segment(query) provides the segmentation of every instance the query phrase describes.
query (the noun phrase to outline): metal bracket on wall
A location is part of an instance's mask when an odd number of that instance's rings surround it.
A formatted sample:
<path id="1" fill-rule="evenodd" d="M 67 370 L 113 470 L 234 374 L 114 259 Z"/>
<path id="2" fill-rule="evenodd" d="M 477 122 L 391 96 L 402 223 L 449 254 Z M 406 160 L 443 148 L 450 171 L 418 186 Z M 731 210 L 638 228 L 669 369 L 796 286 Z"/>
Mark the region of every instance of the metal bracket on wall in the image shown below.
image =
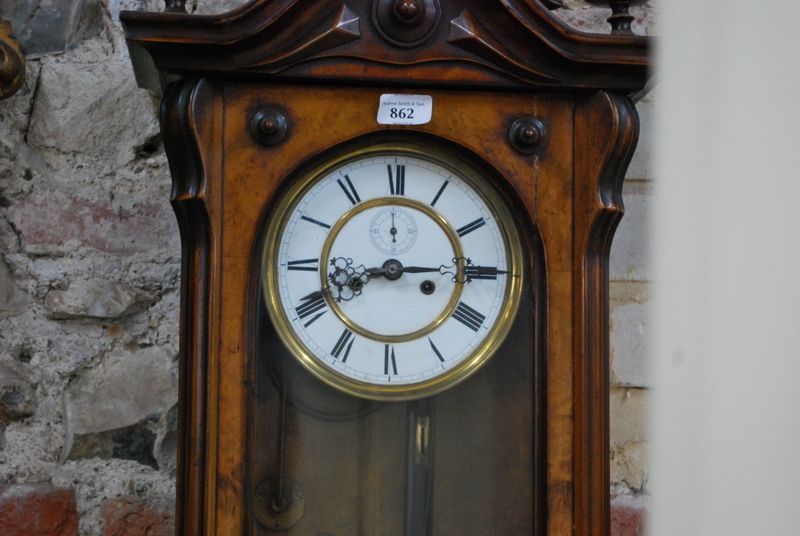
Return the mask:
<path id="1" fill-rule="evenodd" d="M 0 99 L 5 99 L 16 93 L 23 84 L 25 80 L 25 60 L 17 42 L 11 36 L 11 23 L 3 20 L 0 24 Z"/>

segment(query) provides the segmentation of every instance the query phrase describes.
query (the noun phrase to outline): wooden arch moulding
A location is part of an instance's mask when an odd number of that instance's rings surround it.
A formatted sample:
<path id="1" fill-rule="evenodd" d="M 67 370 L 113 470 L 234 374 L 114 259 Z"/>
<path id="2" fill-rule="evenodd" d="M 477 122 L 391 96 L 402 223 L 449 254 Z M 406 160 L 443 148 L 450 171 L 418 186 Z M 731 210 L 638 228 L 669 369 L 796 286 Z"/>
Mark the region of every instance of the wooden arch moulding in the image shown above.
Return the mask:
<path id="1" fill-rule="evenodd" d="M 622 179 L 636 145 L 639 121 L 629 95 L 644 88 L 649 66 L 649 39 L 630 35 L 588 35 L 568 28 L 549 11 L 559 3 L 519 0 L 255 0 L 229 13 L 211 16 L 171 13 L 121 13 L 139 84 L 162 93 L 162 131 L 173 178 L 172 199 L 183 243 L 178 533 L 187 536 L 288 534 L 305 536 L 510 534 L 600 536 L 609 534 L 608 254 L 622 211 Z"/>

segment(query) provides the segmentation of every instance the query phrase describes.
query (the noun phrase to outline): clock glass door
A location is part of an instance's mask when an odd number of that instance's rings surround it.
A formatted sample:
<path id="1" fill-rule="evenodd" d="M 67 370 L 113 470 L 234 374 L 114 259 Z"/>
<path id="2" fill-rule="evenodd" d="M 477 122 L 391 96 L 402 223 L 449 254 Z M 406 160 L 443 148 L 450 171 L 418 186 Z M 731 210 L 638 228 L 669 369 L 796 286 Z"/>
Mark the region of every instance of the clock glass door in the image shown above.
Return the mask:
<path id="1" fill-rule="evenodd" d="M 542 524 L 540 485 L 542 389 L 533 387 L 541 374 L 537 357 L 536 270 L 530 237 L 508 197 L 501 195 L 484 170 L 446 151 L 410 144 L 383 144 L 364 148 L 329 160 L 293 179 L 272 210 L 265 234 L 256 346 L 254 422 L 250 447 L 253 534 L 281 532 L 314 536 L 391 535 L 536 534 Z"/>

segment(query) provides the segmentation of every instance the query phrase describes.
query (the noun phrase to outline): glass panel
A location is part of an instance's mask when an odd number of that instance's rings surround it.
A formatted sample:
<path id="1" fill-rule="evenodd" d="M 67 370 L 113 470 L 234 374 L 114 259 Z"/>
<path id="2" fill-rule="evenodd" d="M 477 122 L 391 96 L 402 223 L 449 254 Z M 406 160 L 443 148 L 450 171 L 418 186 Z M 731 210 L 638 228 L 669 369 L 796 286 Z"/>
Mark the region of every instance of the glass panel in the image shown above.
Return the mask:
<path id="1" fill-rule="evenodd" d="M 286 534 L 309 536 L 462 536 L 466 534 L 493 534 L 514 535 L 534 533 L 534 446 L 535 412 L 534 371 L 534 319 L 531 284 L 525 286 L 516 322 L 501 349 L 469 379 L 431 398 L 406 402 L 376 402 L 357 398 L 333 389 L 311 375 L 286 351 L 275 334 L 265 310 L 259 314 L 254 413 L 251 448 L 250 483 L 253 499 L 252 534 L 272 534 L 256 516 L 264 509 L 258 503 L 281 506 L 280 501 L 257 493 L 282 487 L 285 493 L 302 494 L 303 514 L 291 528 L 280 527 Z M 266 480 L 279 481 L 281 485 L 263 486 Z"/>

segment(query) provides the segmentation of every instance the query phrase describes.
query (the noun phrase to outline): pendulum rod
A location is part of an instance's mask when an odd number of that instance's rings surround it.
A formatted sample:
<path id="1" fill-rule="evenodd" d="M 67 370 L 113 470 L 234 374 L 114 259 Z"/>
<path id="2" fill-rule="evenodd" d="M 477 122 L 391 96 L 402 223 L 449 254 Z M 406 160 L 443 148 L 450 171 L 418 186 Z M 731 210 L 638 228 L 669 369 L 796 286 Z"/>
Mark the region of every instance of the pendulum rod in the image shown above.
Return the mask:
<path id="1" fill-rule="evenodd" d="M 278 513 L 285 511 L 288 506 L 289 501 L 285 492 L 285 462 L 286 440 L 287 416 L 287 385 L 288 381 L 284 373 L 281 385 L 281 394 L 280 425 L 278 451 L 278 482 L 276 494 L 272 499 L 271 507 Z"/>
<path id="2" fill-rule="evenodd" d="M 409 402 L 408 417 L 408 431 L 406 523 L 406 536 L 428 536 L 432 534 L 433 462 L 434 428 L 434 406 L 431 398 Z"/>
<path id="3" fill-rule="evenodd" d="M 257 485 L 254 491 L 253 512 L 256 518 L 267 530 L 283 532 L 291 528 L 303 515 L 305 507 L 305 499 L 303 491 L 298 484 L 286 476 L 285 472 L 286 464 L 286 452 L 288 417 L 288 381 L 286 374 L 282 374 L 279 394 L 280 398 L 280 408 L 277 450 L 277 475 L 266 478 Z"/>

